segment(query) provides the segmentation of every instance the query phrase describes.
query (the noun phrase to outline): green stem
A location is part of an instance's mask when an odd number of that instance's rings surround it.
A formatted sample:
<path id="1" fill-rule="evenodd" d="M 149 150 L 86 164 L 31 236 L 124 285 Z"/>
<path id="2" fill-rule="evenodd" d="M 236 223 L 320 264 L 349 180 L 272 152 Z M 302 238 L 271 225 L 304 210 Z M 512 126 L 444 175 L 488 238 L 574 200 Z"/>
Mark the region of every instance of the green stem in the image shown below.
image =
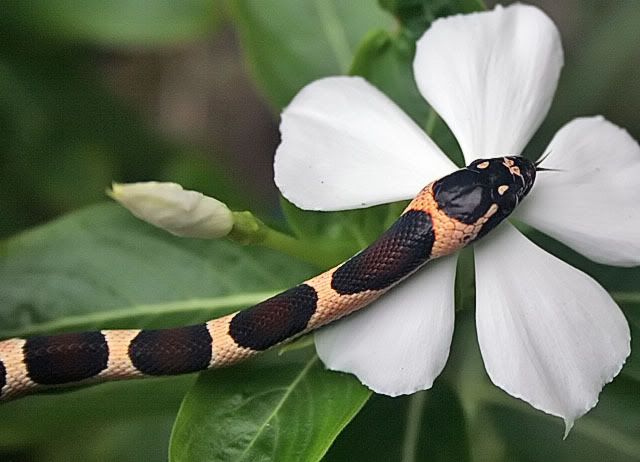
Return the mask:
<path id="1" fill-rule="evenodd" d="M 431 108 L 430 107 L 426 122 L 425 123 L 425 131 L 428 135 L 432 135 L 439 117 L 435 110 Z"/>
<path id="2" fill-rule="evenodd" d="M 260 245 L 276 250 L 322 267 L 331 267 L 338 259 L 330 252 L 325 252 L 319 248 L 327 250 L 325 245 L 313 244 L 299 240 L 293 237 L 270 228 L 267 228 L 264 238 Z"/>
<path id="3" fill-rule="evenodd" d="M 417 449 L 420 433 L 420 425 L 422 420 L 422 416 L 426 403 L 427 393 L 423 392 L 414 393 L 409 400 L 409 405 L 407 415 L 405 433 L 402 450 L 402 462 L 415 462 L 417 459 Z"/>
<path id="4" fill-rule="evenodd" d="M 233 212 L 234 224 L 232 231 L 227 235 L 230 239 L 245 245 L 251 244 L 258 245 L 273 249 L 323 268 L 327 268 L 342 260 L 343 256 L 334 249 L 322 243 L 312 243 L 300 240 L 269 227 L 247 210 L 242 212 Z"/>
<path id="5" fill-rule="evenodd" d="M 341 20 L 340 16 L 333 3 L 325 0 L 316 0 L 315 5 L 323 31 L 334 53 L 337 62 L 342 72 L 344 73 L 348 72 L 351 61 L 351 51 L 344 24 Z"/>
<path id="6" fill-rule="evenodd" d="M 623 304 L 629 304 L 640 303 L 640 292 L 612 292 L 611 295 L 614 300 L 618 303 Z"/>

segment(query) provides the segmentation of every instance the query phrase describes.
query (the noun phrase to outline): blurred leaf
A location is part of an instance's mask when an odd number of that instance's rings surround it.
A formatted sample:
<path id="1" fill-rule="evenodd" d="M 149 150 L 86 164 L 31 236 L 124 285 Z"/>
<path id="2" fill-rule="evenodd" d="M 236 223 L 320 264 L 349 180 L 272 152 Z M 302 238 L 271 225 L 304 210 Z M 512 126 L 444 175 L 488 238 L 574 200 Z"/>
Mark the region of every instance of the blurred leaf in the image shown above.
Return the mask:
<path id="1" fill-rule="evenodd" d="M 177 2 L 166 0 L 114 0 L 108 1 L 92 0 L 29 0 L 20 2 L 10 2 L 4 5 L 3 12 L 4 21 L 21 25 L 36 34 L 65 41 L 84 42 L 110 47 L 145 46 L 160 46 L 173 45 L 195 40 L 211 34 L 218 22 L 220 9 L 216 7 L 217 3 L 209 0 L 184 0 Z"/>
<path id="2" fill-rule="evenodd" d="M 613 122 L 627 129 L 637 140 L 640 136 L 640 120 L 637 116 L 637 109 L 640 104 L 640 53 L 638 53 L 637 38 L 640 25 L 640 9 L 636 0 L 622 0 L 611 4 L 605 9 L 600 2 L 592 2 L 579 14 L 583 17 L 575 23 L 570 22 L 571 28 L 579 27 L 573 49 L 567 49 L 566 62 L 562 72 L 555 97 L 548 116 L 526 150 L 533 158 L 537 158 L 544 150 L 558 129 L 575 117 L 601 114 Z"/>
<path id="3" fill-rule="evenodd" d="M 315 461 L 322 457 L 338 434 L 360 409 L 371 393 L 352 376 L 326 372 L 311 348 L 285 354 L 270 364 L 265 361 L 253 362 L 235 367 L 222 374 L 218 370 L 201 374 L 195 386 L 186 396 L 175 424 L 170 451 L 171 461 L 220 461 L 231 460 L 260 461 L 264 460 L 291 461 Z"/>
<path id="4" fill-rule="evenodd" d="M 201 241 L 176 238 L 139 221 L 119 206 L 107 204 L 86 209 L 6 241 L 0 247 L 0 337 L 73 329 L 165 326 L 203 321 L 258 302 L 275 292 L 299 282 L 312 274 L 309 266 L 268 250 L 242 248 L 227 241 Z"/>
<path id="5" fill-rule="evenodd" d="M 619 74 L 623 73 L 633 59 L 638 57 L 637 37 L 640 20 L 640 10 L 636 1 L 623 1 L 614 3 L 606 15 L 598 15 L 597 26 L 586 42 L 582 43 L 575 56 L 570 56 L 558 89 L 557 100 L 554 104 L 563 112 L 562 116 L 564 120 L 557 120 L 560 116 L 557 111 L 552 111 L 550 115 L 556 123 L 563 124 L 568 122 L 567 115 L 576 116 L 596 113 L 608 106 L 611 92 L 616 90 Z M 633 86 L 633 81 L 627 83 Z M 625 92 L 626 97 L 630 96 Z"/>
<path id="6" fill-rule="evenodd" d="M 631 352 L 630 356 L 627 360 L 623 369 L 622 374 L 635 380 L 640 384 L 640 288 L 638 291 L 638 302 L 631 307 L 625 304 L 622 306 L 626 308 L 625 313 L 629 322 L 631 330 Z"/>
<path id="7" fill-rule="evenodd" d="M 554 460 L 589 462 L 609 461 L 614 462 L 637 461 L 640 456 L 640 402 L 638 398 L 640 391 L 640 383 L 626 380 L 619 377 L 613 383 L 606 386 L 596 407 L 585 416 L 578 420 L 566 440 L 562 440 L 564 426 L 561 420 L 536 411 L 515 400 L 509 407 L 492 403 L 485 407 L 487 414 L 491 418 L 496 427 L 505 440 L 507 451 L 507 459 L 511 461 Z"/>
<path id="8" fill-rule="evenodd" d="M 245 210 L 249 209 L 256 213 L 259 205 L 258 198 L 246 198 L 246 189 L 242 183 L 237 180 L 237 176 L 218 158 L 214 170 L 209 160 L 197 152 L 186 152 L 169 160 L 157 179 L 161 181 L 167 181 L 179 183 L 187 189 L 195 190 L 220 200 L 233 210 Z"/>
<path id="9" fill-rule="evenodd" d="M 105 187 L 114 179 L 124 180 L 131 176 L 152 175 L 174 149 L 153 136 L 133 113 L 127 110 L 95 83 L 96 77 L 87 71 L 81 55 L 53 49 L 41 48 L 23 50 L 24 46 L 14 43 L 6 44 L 0 50 L 0 123 L 3 128 L 0 132 L 2 181 L 0 185 L 0 203 L 3 209 L 12 209 L 31 223 L 40 221 L 73 208 L 103 199 Z M 6 235 L 15 230 L 10 228 L 0 229 L 0 235 Z"/>
<path id="10" fill-rule="evenodd" d="M 52 395 L 40 394 L 0 405 L 0 460 L 15 460 L 7 454 L 25 454 L 26 459 L 33 461 L 57 461 L 74 460 L 91 461 L 116 460 L 123 461 L 154 460 L 161 461 L 167 458 L 167 444 L 171 427 L 182 398 L 195 379 L 194 375 L 178 377 L 128 382 L 114 382 L 83 388 L 70 393 Z"/>
<path id="11" fill-rule="evenodd" d="M 356 45 L 370 28 L 391 27 L 391 18 L 383 13 L 377 6 L 375 0 L 354 0 L 348 1 L 326 0 L 301 1 L 297 0 L 235 0 L 229 4 L 242 44 L 255 78 L 275 108 L 283 108 L 304 85 L 320 77 L 347 73 Z"/>
<path id="12" fill-rule="evenodd" d="M 406 462 L 417 461 L 462 461 L 469 460 L 469 452 L 464 415 L 456 394 L 442 380 L 437 380 L 432 389 L 411 395 L 394 398 L 374 394 L 361 411 L 341 434 L 327 454 L 324 460 L 328 462 L 363 460 L 371 462 L 401 460 Z"/>
<path id="13" fill-rule="evenodd" d="M 422 34 L 433 21 L 439 17 L 447 16 L 458 13 L 468 13 L 485 9 L 484 0 L 379 0 L 380 6 L 394 15 L 415 41 Z"/>

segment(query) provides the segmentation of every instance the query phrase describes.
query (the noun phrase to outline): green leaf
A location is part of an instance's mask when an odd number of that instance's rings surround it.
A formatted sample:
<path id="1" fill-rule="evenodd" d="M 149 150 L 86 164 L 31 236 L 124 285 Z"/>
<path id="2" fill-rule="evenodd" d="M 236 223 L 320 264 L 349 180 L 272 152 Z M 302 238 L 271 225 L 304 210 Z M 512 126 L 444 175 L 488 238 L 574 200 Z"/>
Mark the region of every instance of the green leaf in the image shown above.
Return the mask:
<path id="1" fill-rule="evenodd" d="M 86 209 L 0 243 L 0 333 L 1 337 L 93 328 L 162 327 L 203 321 L 255 303 L 314 274 L 309 266 L 271 251 L 243 248 L 227 241 L 197 241 L 176 238 L 139 221 L 117 205 L 105 204 Z M 192 380 L 188 377 L 163 388 L 155 389 L 156 381 L 137 381 L 124 384 L 105 384 L 65 394 L 33 397 L 0 406 L 0 447 L 17 451 L 37 443 L 49 448 L 56 436 L 62 439 L 59 422 L 66 422 L 67 441 L 94 441 L 98 447 L 111 441 L 114 451 L 122 452 L 121 444 L 126 444 L 126 436 L 146 427 L 149 422 L 141 417 L 149 406 L 163 416 L 164 428 L 158 438 L 167 437 L 167 427 L 177 408 L 177 402 L 186 388 L 178 384 Z M 105 433 L 96 436 L 95 426 L 105 426 Z M 111 407 L 118 409 L 118 418 L 109 418 Z M 82 460 L 93 457 L 83 453 Z"/>
<path id="2" fill-rule="evenodd" d="M 0 247 L 0 337 L 92 328 L 162 327 L 203 321 L 253 304 L 314 274 L 310 266 L 268 250 L 243 248 L 228 241 L 201 241 L 176 238 L 139 221 L 117 205 L 105 204 L 89 208 L 3 242 Z"/>
<path id="3" fill-rule="evenodd" d="M 640 383 L 618 378 L 611 384 L 606 386 L 595 409 L 577 421 L 574 427 L 566 440 L 562 441 L 563 423 L 558 419 L 533 410 L 524 404 L 514 401 L 513 405 L 506 406 L 495 403 L 487 403 L 483 414 L 485 422 L 490 418 L 493 424 L 504 439 L 506 460 L 554 460 L 588 462 L 611 461 L 637 461 L 640 454 L 640 404 L 637 398 L 640 391 Z"/>
<path id="4" fill-rule="evenodd" d="M 583 13 L 593 15 L 593 29 L 589 30 L 590 34 L 579 41 L 574 54 L 567 57 L 567 62 L 558 86 L 557 95 L 551 110 L 547 126 L 555 128 L 568 122 L 571 117 L 605 112 L 624 117 L 627 121 L 621 124 L 636 135 L 640 129 L 640 124 L 634 115 L 621 113 L 617 106 L 626 106 L 626 99 L 635 109 L 640 102 L 638 82 L 637 62 L 638 50 L 635 45 L 640 19 L 640 9 L 635 1 L 613 3 L 610 8 L 604 10 L 597 4 L 591 5 L 592 11 Z M 625 70 L 634 70 L 626 75 Z M 617 117 L 610 120 L 616 121 Z"/>
<path id="5" fill-rule="evenodd" d="M 469 449 L 464 415 L 456 394 L 443 380 L 437 380 L 432 389 L 407 396 L 392 398 L 374 394 L 353 421 L 339 436 L 325 458 L 326 462 L 333 462 L 357 460 L 378 461 L 402 460 L 403 462 L 424 461 L 462 461 L 469 460 Z"/>
<path id="6" fill-rule="evenodd" d="M 640 292 L 637 293 L 638 302 L 632 307 L 625 306 L 625 313 L 629 322 L 631 330 L 631 353 L 624 366 L 622 372 L 622 374 L 639 382 L 640 384 Z"/>
<path id="7" fill-rule="evenodd" d="M 640 138 L 640 120 L 637 116 L 637 109 L 640 105 L 640 77 L 638 64 L 637 34 L 640 27 L 640 9 L 634 0 L 613 2 L 607 9 L 597 2 L 585 2 L 581 7 L 580 20 L 565 28 L 569 34 L 562 30 L 566 61 L 549 114 L 527 148 L 531 158 L 536 158 L 544 152 L 555 133 L 573 118 L 600 114 L 629 131 L 634 138 Z"/>
<path id="8" fill-rule="evenodd" d="M 315 461 L 322 457 L 338 434 L 360 409 L 370 394 L 353 376 L 337 373 L 327 373 L 312 349 L 307 349 L 284 354 L 272 362 L 263 360 L 241 365 L 226 371 L 212 371 L 202 374 L 193 388 L 186 396 L 175 424 L 169 456 L 172 461 L 247 461 L 294 460 Z"/>
<path id="9" fill-rule="evenodd" d="M 127 109 L 95 81 L 99 78 L 87 68 L 87 59 L 84 54 L 73 50 L 61 50 L 48 43 L 44 44 L 29 36 L 30 49 L 15 38 L 5 41 L 0 52 L 0 120 L 0 142 L 3 147 L 3 156 L 0 160 L 0 209 L 10 211 L 24 219 L 23 225 L 38 223 L 72 209 L 104 199 L 104 189 L 114 178 L 123 181 L 157 176 L 168 156 L 177 154 L 177 150 L 151 132 L 132 111 Z M 0 229 L 0 237 L 16 232 L 16 224 L 8 223 Z"/>
<path id="10" fill-rule="evenodd" d="M 108 1 L 92 0 L 36 0 L 23 2 L 10 2 L 9 7 L 3 9 L 4 21 L 18 24 L 39 35 L 66 41 L 79 41 L 110 47 L 173 45 L 195 40 L 210 34 L 215 28 L 219 19 L 219 13 L 215 3 L 208 0 L 184 0 L 177 2 L 165 0 L 114 0 Z"/>
<path id="11" fill-rule="evenodd" d="M 256 80 L 272 104 L 277 108 L 283 108 L 304 85 L 320 77 L 347 73 L 356 46 L 370 28 L 391 27 L 392 20 L 377 7 L 375 0 L 313 0 L 309 1 L 289 0 L 236 0 L 229 4 L 243 47 Z"/>
<path id="12" fill-rule="evenodd" d="M 149 460 L 166 460 L 170 431 L 182 398 L 195 379 L 194 375 L 178 377 L 128 382 L 113 382 L 81 389 L 73 393 L 38 395 L 0 405 L 0 460 L 30 460 L 65 461 L 69 460 L 96 461 L 113 460 L 126 461 Z M 25 454 L 24 458 L 16 457 L 17 454 Z"/>
<path id="13" fill-rule="evenodd" d="M 468 13 L 485 9 L 484 0 L 378 0 L 381 7 L 393 14 L 407 31 L 414 39 L 419 37 L 436 18 L 459 13 Z"/>

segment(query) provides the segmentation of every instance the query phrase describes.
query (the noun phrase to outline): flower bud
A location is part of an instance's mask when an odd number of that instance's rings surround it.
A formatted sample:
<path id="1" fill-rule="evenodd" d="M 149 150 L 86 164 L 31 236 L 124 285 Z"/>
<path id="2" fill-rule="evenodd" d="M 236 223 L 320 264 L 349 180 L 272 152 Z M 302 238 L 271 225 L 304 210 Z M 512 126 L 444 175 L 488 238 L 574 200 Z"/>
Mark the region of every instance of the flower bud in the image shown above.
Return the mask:
<path id="1" fill-rule="evenodd" d="M 230 232 L 233 226 L 233 215 L 224 203 L 195 191 L 185 190 L 179 184 L 164 182 L 142 182 L 125 184 L 113 183 L 112 190 L 107 192 L 111 197 L 125 207 L 135 216 L 175 235 L 183 237 L 202 238 L 217 238 L 225 236 Z"/>

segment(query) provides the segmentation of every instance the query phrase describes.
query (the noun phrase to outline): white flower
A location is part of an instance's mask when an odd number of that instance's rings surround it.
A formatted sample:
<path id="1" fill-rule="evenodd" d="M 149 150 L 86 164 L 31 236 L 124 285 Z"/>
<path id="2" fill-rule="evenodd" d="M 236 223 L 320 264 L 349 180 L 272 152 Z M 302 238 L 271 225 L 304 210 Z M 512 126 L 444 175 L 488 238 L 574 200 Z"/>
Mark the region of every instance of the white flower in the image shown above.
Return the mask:
<path id="1" fill-rule="evenodd" d="M 202 238 L 217 238 L 225 236 L 230 232 L 233 226 L 233 215 L 224 203 L 195 191 L 185 190 L 179 184 L 158 182 L 139 182 L 141 183 L 120 184 L 114 183 L 108 194 L 131 212 L 135 216 L 175 235 L 183 237 Z"/>
<path id="2" fill-rule="evenodd" d="M 568 431 L 575 420 L 593 407 L 603 386 L 617 375 L 630 351 L 630 331 L 624 316 L 607 292 L 595 280 L 536 246 L 506 222 L 475 246 L 476 280 L 476 322 L 482 357 L 491 380 L 505 391 L 550 414 L 564 418 Z M 415 77 L 422 95 L 448 124 L 459 142 L 468 164 L 475 159 L 520 154 L 548 111 L 564 59 L 558 31 L 550 19 L 536 7 L 517 5 L 485 12 L 437 20 L 418 42 L 414 65 Z M 299 207 L 316 210 L 339 210 L 364 207 L 411 198 L 426 184 L 454 170 L 455 166 L 409 117 L 377 89 L 358 77 L 333 77 L 316 81 L 302 90 L 282 114 L 282 142 L 275 157 L 275 180 L 283 195 Z M 563 173 L 539 174 L 533 189 L 516 213 L 519 218 L 598 262 L 622 266 L 640 265 L 640 146 L 623 130 L 600 117 L 575 119 L 562 128 L 551 141 L 543 167 L 561 169 Z M 372 390 L 392 396 L 429 388 L 446 363 L 453 329 L 455 256 L 433 261 L 370 307 L 316 333 L 317 352 L 329 368 L 353 373 Z"/>

